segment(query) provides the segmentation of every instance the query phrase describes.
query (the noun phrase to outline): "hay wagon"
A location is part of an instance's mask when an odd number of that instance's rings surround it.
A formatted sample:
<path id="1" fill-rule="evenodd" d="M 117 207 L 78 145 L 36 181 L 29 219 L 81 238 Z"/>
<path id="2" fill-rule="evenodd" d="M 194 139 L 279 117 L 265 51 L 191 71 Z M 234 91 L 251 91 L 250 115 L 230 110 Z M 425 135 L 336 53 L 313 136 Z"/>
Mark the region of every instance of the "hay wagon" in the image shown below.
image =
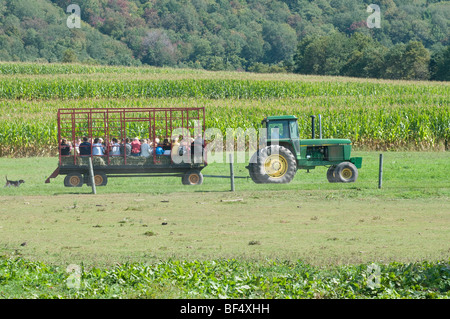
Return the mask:
<path id="1" fill-rule="evenodd" d="M 46 181 L 46 183 L 60 175 L 65 175 L 64 182 L 65 187 L 80 187 L 84 184 L 90 185 L 89 170 L 93 168 L 95 186 L 106 186 L 109 177 L 145 177 L 174 176 L 181 177 L 182 183 L 186 185 L 198 185 L 202 183 L 203 177 L 201 171 L 207 164 L 202 137 L 205 129 L 205 110 L 202 106 L 188 108 L 71 108 L 59 109 L 57 114 L 59 150 L 58 166 Z"/>

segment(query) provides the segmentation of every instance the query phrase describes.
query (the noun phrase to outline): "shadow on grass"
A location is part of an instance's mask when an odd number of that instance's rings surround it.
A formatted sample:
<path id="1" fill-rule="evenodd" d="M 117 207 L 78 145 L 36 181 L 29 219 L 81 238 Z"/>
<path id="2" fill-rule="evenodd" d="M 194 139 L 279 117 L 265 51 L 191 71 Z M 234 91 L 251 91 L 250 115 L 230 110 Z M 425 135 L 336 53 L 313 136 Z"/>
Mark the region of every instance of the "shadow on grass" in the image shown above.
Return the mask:
<path id="1" fill-rule="evenodd" d="M 53 193 L 54 196 L 63 195 L 94 195 L 91 190 L 91 192 L 82 193 L 80 192 L 65 192 L 57 193 Z"/>

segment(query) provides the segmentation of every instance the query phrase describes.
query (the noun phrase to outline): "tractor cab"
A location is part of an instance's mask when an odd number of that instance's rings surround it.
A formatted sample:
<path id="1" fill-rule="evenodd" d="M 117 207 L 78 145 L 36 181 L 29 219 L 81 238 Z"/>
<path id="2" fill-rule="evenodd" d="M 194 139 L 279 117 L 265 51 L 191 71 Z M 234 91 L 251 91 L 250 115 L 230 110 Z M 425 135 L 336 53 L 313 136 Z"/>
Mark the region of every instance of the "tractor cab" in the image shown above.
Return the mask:
<path id="1" fill-rule="evenodd" d="M 282 145 L 287 148 L 290 149 L 293 154 L 300 154 L 300 145 L 299 132 L 297 120 L 297 117 L 290 115 L 284 116 L 273 116 L 264 118 L 261 123 L 262 127 L 267 129 L 266 138 L 267 145 L 276 144 Z"/>

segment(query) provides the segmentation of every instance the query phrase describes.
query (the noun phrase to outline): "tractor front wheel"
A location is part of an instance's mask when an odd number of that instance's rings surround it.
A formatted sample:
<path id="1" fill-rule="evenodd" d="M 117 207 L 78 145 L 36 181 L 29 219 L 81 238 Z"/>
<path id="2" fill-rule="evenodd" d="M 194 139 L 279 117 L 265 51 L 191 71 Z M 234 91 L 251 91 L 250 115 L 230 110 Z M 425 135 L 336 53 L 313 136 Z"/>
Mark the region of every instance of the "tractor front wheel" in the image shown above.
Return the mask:
<path id="1" fill-rule="evenodd" d="M 330 183 L 335 183 L 337 182 L 337 178 L 336 180 L 334 173 L 335 173 L 336 166 L 334 165 L 330 167 L 329 167 L 327 171 L 327 178 Z"/>
<path id="2" fill-rule="evenodd" d="M 338 164 L 334 170 L 334 178 L 335 178 L 337 182 L 346 183 L 348 183 L 355 182 L 358 176 L 358 171 L 356 167 L 353 163 L 349 162 L 343 162 L 339 164 Z"/>

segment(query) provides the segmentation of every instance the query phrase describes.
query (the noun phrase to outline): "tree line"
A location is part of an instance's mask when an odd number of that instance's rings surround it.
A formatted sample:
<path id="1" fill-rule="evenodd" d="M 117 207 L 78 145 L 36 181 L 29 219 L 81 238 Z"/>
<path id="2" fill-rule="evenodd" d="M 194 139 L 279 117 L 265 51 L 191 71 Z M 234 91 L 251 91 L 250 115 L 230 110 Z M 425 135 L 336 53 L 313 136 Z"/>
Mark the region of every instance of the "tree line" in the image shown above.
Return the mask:
<path id="1" fill-rule="evenodd" d="M 307 37 L 299 43 L 294 59 L 293 71 L 301 74 L 335 75 L 355 77 L 373 78 L 417 80 L 435 80 L 450 81 L 450 47 L 448 46 L 431 55 L 429 50 L 419 41 L 411 41 L 406 44 L 401 43 L 387 47 L 370 37 L 360 33 L 355 33 L 350 37 L 337 31 L 329 35 L 318 37 Z"/>
<path id="2" fill-rule="evenodd" d="M 81 9 L 82 26 L 78 29 L 69 29 L 65 24 L 68 14 L 65 9 L 74 1 L 70 0 L 1 0 L 0 5 L 0 60 L 97 63 L 116 65 L 144 65 L 198 68 L 210 70 L 237 70 L 257 72 L 296 72 L 306 74 L 338 75 L 398 79 L 449 80 L 449 33 L 450 2 L 435 0 L 379 0 L 375 1 L 345 0 L 113 0 L 76 0 Z M 369 28 L 367 24 L 367 6 L 376 1 L 380 8 L 381 28 Z"/>

